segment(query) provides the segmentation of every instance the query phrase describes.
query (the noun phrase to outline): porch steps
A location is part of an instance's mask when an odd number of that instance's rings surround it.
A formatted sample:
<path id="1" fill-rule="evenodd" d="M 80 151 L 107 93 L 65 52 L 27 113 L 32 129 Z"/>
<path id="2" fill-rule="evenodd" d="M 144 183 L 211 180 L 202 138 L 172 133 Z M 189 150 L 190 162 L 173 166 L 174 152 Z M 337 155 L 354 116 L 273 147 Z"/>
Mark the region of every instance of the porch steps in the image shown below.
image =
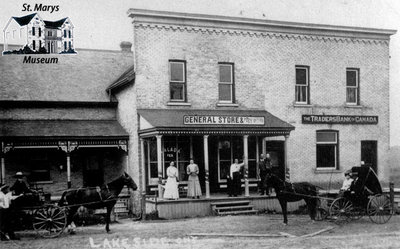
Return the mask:
<path id="1" fill-rule="evenodd" d="M 255 210 L 253 205 L 250 205 L 250 201 L 231 201 L 227 202 L 220 202 L 212 203 L 210 204 L 213 211 L 216 215 L 229 215 L 248 214 L 257 214 L 259 210 Z"/>

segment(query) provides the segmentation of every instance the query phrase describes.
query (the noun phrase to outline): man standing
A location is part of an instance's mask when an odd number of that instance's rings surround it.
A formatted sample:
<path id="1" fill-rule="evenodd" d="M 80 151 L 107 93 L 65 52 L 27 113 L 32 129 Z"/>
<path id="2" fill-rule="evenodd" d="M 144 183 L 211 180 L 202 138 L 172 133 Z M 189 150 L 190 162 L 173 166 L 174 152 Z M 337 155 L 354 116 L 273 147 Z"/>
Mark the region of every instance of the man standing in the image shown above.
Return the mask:
<path id="1" fill-rule="evenodd" d="M 265 158 L 264 160 L 264 164 L 266 171 L 268 170 L 272 170 L 272 167 L 270 155 L 271 154 L 267 153 Z M 272 188 L 266 187 L 266 182 L 264 186 L 266 189 L 265 188 L 266 195 L 271 195 L 272 190 L 270 189 Z"/>
<path id="2" fill-rule="evenodd" d="M 267 170 L 265 163 L 265 161 L 264 154 L 262 154 L 261 153 L 260 160 L 258 163 L 258 175 L 260 180 L 259 184 L 258 188 L 259 186 L 260 195 L 264 195 L 266 188 L 266 183 L 265 181 Z"/>
<path id="3" fill-rule="evenodd" d="M 230 167 L 230 173 L 228 176 L 228 191 L 229 197 L 235 196 L 235 197 L 241 194 L 241 176 L 240 171 L 243 166 L 244 166 L 244 162 L 239 164 L 238 159 L 235 159 L 233 164 Z"/>
<path id="4" fill-rule="evenodd" d="M 11 200 L 12 200 L 18 197 L 18 196 L 13 197 L 11 192 L 9 192 L 9 186 L 4 184 L 2 184 L 0 188 L 0 236 L 2 241 L 11 239 L 12 240 L 20 239 L 15 236 L 14 231 L 12 224 L 12 214 L 10 210 L 10 206 Z"/>

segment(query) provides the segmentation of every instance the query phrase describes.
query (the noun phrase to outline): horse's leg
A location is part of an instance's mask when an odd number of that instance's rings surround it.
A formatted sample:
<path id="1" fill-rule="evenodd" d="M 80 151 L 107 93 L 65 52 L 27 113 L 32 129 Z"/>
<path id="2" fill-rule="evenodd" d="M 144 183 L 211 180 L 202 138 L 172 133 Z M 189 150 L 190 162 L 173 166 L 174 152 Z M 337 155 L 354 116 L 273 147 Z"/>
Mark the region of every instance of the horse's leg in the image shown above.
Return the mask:
<path id="1" fill-rule="evenodd" d="M 287 215 L 287 201 L 282 198 L 278 198 L 279 202 L 281 206 L 282 212 L 284 219 L 284 223 L 286 226 L 288 222 Z"/>
<path id="2" fill-rule="evenodd" d="M 68 212 L 67 221 L 66 227 L 67 227 L 69 232 L 71 233 L 69 234 L 75 234 L 75 232 L 71 226 L 72 221 L 73 223 L 73 218 L 79 207 L 71 207 Z"/>
<path id="3" fill-rule="evenodd" d="M 110 219 L 111 212 L 114 205 L 107 205 L 107 209 L 106 220 L 106 226 L 105 228 L 107 233 L 111 232 L 110 231 L 109 227 Z"/>
<path id="4" fill-rule="evenodd" d="M 315 220 L 316 213 L 317 199 L 313 198 L 309 198 L 311 199 L 305 199 L 307 206 L 310 218 L 312 219 L 310 220 Z"/>

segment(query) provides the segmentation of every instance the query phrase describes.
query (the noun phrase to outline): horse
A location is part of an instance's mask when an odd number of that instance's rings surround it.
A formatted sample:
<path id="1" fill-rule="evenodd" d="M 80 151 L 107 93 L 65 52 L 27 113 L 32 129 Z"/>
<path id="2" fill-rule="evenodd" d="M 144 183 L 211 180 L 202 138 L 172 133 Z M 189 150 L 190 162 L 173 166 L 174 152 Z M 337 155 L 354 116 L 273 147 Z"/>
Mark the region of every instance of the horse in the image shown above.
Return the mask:
<path id="1" fill-rule="evenodd" d="M 274 174 L 272 169 L 268 169 L 264 183 L 267 187 L 271 187 L 275 189 L 276 195 L 281 207 L 283 215 L 284 220 L 284 224 L 287 225 L 288 221 L 287 216 L 287 203 L 299 201 L 303 199 L 306 203 L 311 220 L 315 220 L 317 209 L 318 202 L 317 195 L 317 188 L 315 185 L 305 182 L 291 183 L 285 180 L 283 180 L 276 174 Z"/>
<path id="2" fill-rule="evenodd" d="M 107 208 L 106 221 L 106 226 L 105 228 L 108 234 L 110 231 L 109 227 L 110 219 L 110 215 L 113 208 L 117 201 L 119 195 L 125 185 L 129 188 L 136 190 L 137 186 L 133 180 L 128 174 L 124 172 L 124 174 L 113 181 L 100 187 L 95 187 L 81 188 L 72 190 L 68 190 L 63 193 L 61 198 L 58 204 L 60 206 L 66 206 L 69 208 L 68 212 L 67 221 L 67 227 L 72 223 L 74 215 L 81 206 L 91 209 L 98 209 L 106 207 Z"/>

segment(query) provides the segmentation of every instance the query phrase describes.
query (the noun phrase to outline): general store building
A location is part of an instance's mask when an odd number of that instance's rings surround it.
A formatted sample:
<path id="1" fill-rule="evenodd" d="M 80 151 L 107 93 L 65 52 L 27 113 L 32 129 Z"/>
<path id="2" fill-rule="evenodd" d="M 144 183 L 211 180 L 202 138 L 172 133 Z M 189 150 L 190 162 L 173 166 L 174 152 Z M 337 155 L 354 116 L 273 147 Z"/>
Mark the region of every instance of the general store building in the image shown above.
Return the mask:
<path id="1" fill-rule="evenodd" d="M 131 165 L 140 165 L 138 172 L 142 179 L 141 184 L 148 194 L 155 193 L 161 199 L 166 169 L 171 161 L 175 161 L 179 170 L 181 183 L 187 179 L 185 168 L 192 156 L 200 168 L 200 180 L 207 198 L 213 197 L 213 193 L 224 193 L 229 166 L 235 158 L 244 159 L 245 165 L 243 184 L 244 196 L 251 197 L 257 181 L 257 162 L 261 153 L 269 153 L 272 157 L 273 165 L 281 169 L 281 175 L 293 181 L 310 181 L 326 187 L 338 187 L 343 178 L 343 172 L 363 162 L 376 170 L 380 179 L 387 182 L 389 175 L 387 160 L 389 145 L 389 38 L 396 31 L 379 29 L 282 22 L 257 19 L 130 9 L 128 13 L 133 22 L 135 81 L 108 87 L 109 94 L 119 101 L 119 121 L 131 135 L 129 142 Z"/>

